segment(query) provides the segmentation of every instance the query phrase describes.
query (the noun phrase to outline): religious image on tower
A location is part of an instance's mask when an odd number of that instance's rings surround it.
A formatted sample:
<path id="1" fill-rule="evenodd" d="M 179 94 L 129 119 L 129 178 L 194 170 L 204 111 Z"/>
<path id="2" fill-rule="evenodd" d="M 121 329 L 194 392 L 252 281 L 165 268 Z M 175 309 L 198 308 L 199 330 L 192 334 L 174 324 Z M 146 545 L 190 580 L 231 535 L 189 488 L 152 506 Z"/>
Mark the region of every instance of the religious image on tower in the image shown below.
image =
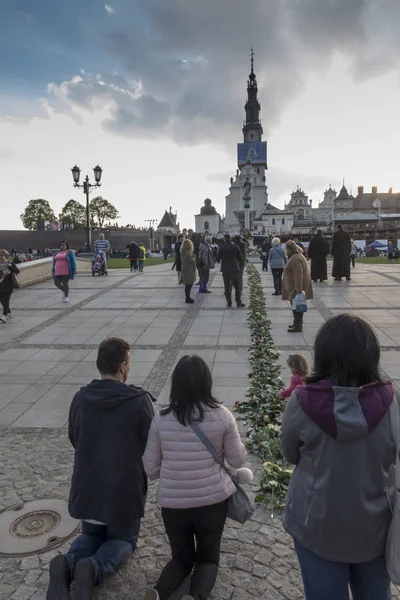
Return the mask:
<path id="1" fill-rule="evenodd" d="M 243 166 L 250 161 L 254 165 L 267 165 L 267 143 L 265 140 L 264 142 L 260 142 L 238 143 L 238 166 Z"/>

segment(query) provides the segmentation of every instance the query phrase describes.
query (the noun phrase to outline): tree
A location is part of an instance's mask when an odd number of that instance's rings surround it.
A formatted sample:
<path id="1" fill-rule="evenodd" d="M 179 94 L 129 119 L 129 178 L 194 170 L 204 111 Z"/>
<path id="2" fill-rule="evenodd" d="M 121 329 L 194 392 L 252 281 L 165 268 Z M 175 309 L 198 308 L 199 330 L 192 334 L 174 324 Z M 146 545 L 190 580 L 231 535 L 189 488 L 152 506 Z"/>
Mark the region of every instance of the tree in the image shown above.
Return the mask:
<path id="1" fill-rule="evenodd" d="M 119 213 L 117 209 L 107 200 L 100 196 L 93 198 L 90 202 L 90 207 L 91 223 L 93 227 L 99 226 L 98 227 L 102 228 L 106 220 L 116 219 L 119 218 Z"/>
<path id="2" fill-rule="evenodd" d="M 75 229 L 80 229 L 86 226 L 86 210 L 84 206 L 80 203 L 72 199 L 65 204 L 60 214 L 59 218 L 64 224 L 69 226 L 73 225 Z"/>
<path id="3" fill-rule="evenodd" d="M 55 221 L 56 219 L 54 212 L 50 205 L 48 201 L 43 199 L 31 199 L 28 204 L 24 211 L 20 216 L 23 226 L 27 229 L 32 230 L 36 230 L 38 221 Z"/>

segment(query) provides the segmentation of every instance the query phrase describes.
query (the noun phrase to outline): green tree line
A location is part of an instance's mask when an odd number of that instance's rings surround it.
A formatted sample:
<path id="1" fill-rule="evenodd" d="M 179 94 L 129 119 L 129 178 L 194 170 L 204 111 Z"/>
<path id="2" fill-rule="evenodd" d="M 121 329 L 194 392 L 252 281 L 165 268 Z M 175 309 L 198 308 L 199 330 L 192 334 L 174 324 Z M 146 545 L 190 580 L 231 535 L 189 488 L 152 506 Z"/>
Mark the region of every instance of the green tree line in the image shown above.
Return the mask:
<path id="1" fill-rule="evenodd" d="M 82 229 L 86 227 L 86 209 L 84 205 L 72 199 L 67 202 L 62 209 L 57 218 L 53 209 L 48 201 L 44 199 L 31 199 L 21 215 L 20 216 L 23 226 L 27 229 L 32 230 L 36 230 L 38 221 L 61 221 L 66 225 L 75 229 Z M 92 199 L 89 204 L 91 228 L 102 228 L 107 221 L 119 219 L 119 213 L 115 206 L 103 197 L 99 196 Z"/>

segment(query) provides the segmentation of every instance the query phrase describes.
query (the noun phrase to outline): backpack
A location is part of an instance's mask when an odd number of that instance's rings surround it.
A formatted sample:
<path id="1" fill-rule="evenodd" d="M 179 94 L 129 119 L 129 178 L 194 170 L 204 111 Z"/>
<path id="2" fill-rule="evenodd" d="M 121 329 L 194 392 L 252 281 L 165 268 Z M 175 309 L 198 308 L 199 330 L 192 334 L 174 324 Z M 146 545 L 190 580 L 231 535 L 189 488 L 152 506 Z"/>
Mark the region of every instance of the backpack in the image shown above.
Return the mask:
<path id="1" fill-rule="evenodd" d="M 145 256 L 145 253 L 143 249 L 141 247 L 140 250 L 140 259 L 143 260 Z"/>

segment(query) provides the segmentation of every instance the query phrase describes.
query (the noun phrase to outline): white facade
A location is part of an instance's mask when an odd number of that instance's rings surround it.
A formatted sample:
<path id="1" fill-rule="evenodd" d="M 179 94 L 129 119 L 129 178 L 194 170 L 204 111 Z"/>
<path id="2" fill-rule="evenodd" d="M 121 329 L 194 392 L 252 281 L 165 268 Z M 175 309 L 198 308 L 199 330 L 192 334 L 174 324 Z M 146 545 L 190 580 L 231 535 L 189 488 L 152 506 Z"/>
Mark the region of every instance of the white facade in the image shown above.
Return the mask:
<path id="1" fill-rule="evenodd" d="M 279 235 L 288 235 L 292 232 L 294 220 L 294 214 L 290 211 L 282 211 L 278 210 L 274 212 L 268 211 L 262 215 L 260 219 L 257 219 L 254 223 L 254 232 L 264 235 L 276 234 Z"/>
<path id="2" fill-rule="evenodd" d="M 211 235 L 215 236 L 221 232 L 221 216 L 212 205 L 212 201 L 208 198 L 204 201 L 204 205 L 201 209 L 199 214 L 195 216 L 195 227 L 196 233 L 200 234 L 208 231 Z"/>
<path id="3" fill-rule="evenodd" d="M 244 206 L 243 197 L 245 194 L 244 185 L 248 176 L 252 185 L 250 195 L 250 210 L 255 212 L 256 218 L 261 216 L 265 205 L 268 201 L 268 190 L 266 185 L 265 168 L 262 166 L 254 166 L 250 164 L 243 166 L 241 171 L 237 170 L 235 179 L 231 178 L 230 192 L 226 199 L 226 209 L 225 224 L 224 228 L 226 232 L 233 233 L 240 231 L 241 226 L 235 213 L 244 211 Z"/>

